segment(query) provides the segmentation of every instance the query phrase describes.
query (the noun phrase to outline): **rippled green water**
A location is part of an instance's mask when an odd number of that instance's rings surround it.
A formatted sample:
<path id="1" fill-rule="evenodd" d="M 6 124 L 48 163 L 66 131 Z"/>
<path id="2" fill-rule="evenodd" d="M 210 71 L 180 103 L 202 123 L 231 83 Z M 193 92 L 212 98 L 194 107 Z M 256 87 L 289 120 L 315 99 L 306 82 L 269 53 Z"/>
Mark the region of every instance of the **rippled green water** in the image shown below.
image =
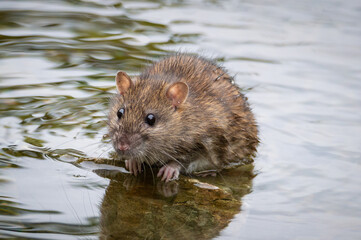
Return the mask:
<path id="1" fill-rule="evenodd" d="M 1 0 L 0 5 L 0 238 L 56 239 L 220 239 L 361 239 L 361 99 L 360 95 L 361 83 L 361 4 L 357 1 L 281 1 L 128 1 L 106 0 L 11 1 Z M 215 58 L 233 73 L 247 95 L 259 122 L 262 142 L 254 165 L 226 172 L 215 178 L 182 178 L 179 182 L 166 185 L 153 180 L 150 168 L 145 176 L 136 178 L 129 176 L 121 165 L 113 166 L 111 145 L 106 137 L 106 115 L 109 96 L 115 92 L 113 81 L 115 72 L 121 69 L 135 75 L 147 64 L 170 52 L 181 50 Z"/>

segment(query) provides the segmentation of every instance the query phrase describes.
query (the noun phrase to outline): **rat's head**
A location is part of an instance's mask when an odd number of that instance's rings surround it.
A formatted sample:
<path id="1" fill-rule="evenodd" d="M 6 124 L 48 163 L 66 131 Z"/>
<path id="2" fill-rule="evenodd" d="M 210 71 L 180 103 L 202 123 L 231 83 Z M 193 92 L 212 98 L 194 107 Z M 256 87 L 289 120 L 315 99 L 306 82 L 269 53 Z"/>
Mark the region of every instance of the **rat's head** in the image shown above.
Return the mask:
<path id="1" fill-rule="evenodd" d="M 157 157 L 156 155 L 167 154 L 166 147 L 170 144 L 176 144 L 176 133 L 182 131 L 181 127 L 182 115 L 186 106 L 186 101 L 188 94 L 188 85 L 183 82 L 178 82 L 170 83 L 160 77 L 144 78 L 140 78 L 134 81 L 124 72 L 119 71 L 116 77 L 116 85 L 118 93 L 113 97 L 109 114 L 109 132 L 114 148 L 119 155 L 126 158 L 128 157 L 137 158 L 143 161 L 147 160 L 151 163 L 155 162 Z"/>

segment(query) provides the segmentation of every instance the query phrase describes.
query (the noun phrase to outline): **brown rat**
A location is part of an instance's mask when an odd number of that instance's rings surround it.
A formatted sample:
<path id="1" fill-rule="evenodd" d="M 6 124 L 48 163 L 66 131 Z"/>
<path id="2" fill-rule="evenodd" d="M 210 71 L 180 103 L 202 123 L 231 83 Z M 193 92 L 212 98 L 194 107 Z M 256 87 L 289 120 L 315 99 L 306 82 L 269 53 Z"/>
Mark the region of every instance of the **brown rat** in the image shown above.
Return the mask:
<path id="1" fill-rule="evenodd" d="M 257 136 L 258 132 L 256 122 L 244 95 L 240 93 L 239 89 L 225 70 L 214 63 L 201 57 L 184 54 L 176 54 L 163 59 L 147 68 L 138 76 L 132 79 L 125 73 L 121 71 L 117 72 L 116 83 L 118 93 L 112 99 L 108 118 L 109 132 L 114 147 L 119 156 L 126 159 L 126 167 L 132 173 L 136 175 L 141 171 L 141 165 L 145 164 L 162 166 L 157 175 L 166 181 L 177 178 L 180 172 L 187 173 L 214 170 L 218 171 L 232 164 L 248 161 L 255 152 L 259 141 Z"/>

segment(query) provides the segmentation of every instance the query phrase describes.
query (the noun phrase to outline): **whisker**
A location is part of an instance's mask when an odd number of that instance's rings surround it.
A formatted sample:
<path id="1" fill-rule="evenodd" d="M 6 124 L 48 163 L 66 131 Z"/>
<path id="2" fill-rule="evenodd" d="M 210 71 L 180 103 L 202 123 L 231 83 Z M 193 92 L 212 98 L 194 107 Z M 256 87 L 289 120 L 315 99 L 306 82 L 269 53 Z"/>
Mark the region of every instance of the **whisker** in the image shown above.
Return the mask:
<path id="1" fill-rule="evenodd" d="M 100 145 L 100 147 L 107 145 L 109 143 L 95 142 L 97 143 L 93 143 L 86 145 L 88 146 L 83 147 L 83 149 L 85 149 L 91 147 L 95 145 Z"/>
<path id="2" fill-rule="evenodd" d="M 112 149 L 112 146 L 111 146 L 105 150 L 100 154 L 99 154 L 97 158 L 100 158 L 104 153 L 110 151 L 108 150 Z"/>

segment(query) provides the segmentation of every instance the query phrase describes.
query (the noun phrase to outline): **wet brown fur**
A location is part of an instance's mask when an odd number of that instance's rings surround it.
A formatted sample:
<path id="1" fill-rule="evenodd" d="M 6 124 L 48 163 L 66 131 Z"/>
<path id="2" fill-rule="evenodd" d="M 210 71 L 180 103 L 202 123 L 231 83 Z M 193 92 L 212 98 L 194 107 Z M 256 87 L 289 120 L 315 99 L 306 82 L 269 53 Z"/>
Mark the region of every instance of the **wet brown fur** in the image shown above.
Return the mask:
<path id="1" fill-rule="evenodd" d="M 249 162 L 250 157 L 255 153 L 258 142 L 258 132 L 256 122 L 244 95 L 240 92 L 238 87 L 234 84 L 233 80 L 226 71 L 211 61 L 200 57 L 183 54 L 176 54 L 153 64 L 142 72 L 133 82 L 133 86 L 123 95 L 117 94 L 113 97 L 109 114 L 109 132 L 116 150 L 120 136 L 124 134 L 137 134 L 134 146 L 137 146 L 124 158 L 134 158 L 143 163 L 152 164 L 158 163 L 164 164 L 172 160 L 182 163 L 182 172 L 190 172 L 213 169 L 219 170 L 231 163 Z M 185 102 L 174 108 L 166 95 L 167 88 L 173 83 L 178 81 L 185 82 L 189 87 L 189 94 Z M 156 122 L 154 126 L 148 126 L 145 122 L 145 118 L 148 113 L 156 115 Z M 125 107 L 125 113 L 123 118 L 118 121 L 117 112 L 121 107 Z M 189 168 L 192 162 L 198 160 L 202 163 Z"/>

